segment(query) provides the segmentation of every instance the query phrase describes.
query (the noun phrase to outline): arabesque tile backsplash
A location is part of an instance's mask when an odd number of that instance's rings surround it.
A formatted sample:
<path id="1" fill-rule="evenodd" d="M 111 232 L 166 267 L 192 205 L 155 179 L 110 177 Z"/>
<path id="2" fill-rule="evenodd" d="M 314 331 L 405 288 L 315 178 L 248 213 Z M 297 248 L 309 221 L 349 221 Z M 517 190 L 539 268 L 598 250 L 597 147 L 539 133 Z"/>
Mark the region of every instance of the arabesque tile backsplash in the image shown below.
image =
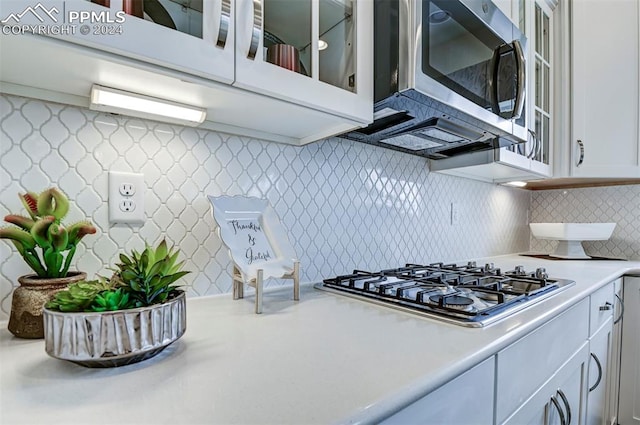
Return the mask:
<path id="1" fill-rule="evenodd" d="M 582 242 L 587 255 L 640 260 L 640 184 L 618 186 L 585 188 L 566 190 L 557 190 L 537 191 L 532 194 L 530 218 L 531 222 L 616 222 L 616 227 L 610 239 L 606 241 L 588 241 Z M 545 240 L 539 240 L 531 236 L 531 250 L 539 252 L 553 252 L 557 245 L 557 241 Z"/>
<path id="2" fill-rule="evenodd" d="M 228 254 L 215 232 L 207 195 L 238 194 L 269 198 L 301 259 L 303 282 L 315 281 L 357 268 L 376 269 L 412 262 L 443 261 L 525 251 L 529 244 L 527 218 L 530 201 L 529 192 L 428 172 L 425 159 L 335 138 L 300 147 L 290 146 L 214 132 L 98 113 L 85 109 L 2 94 L 0 98 L 0 214 L 18 213 L 24 210 L 16 194 L 28 190 L 39 191 L 53 185 L 60 187 L 74 203 L 68 222 L 88 218 L 98 227 L 98 234 L 85 237 L 74 259 L 77 268 L 92 274 L 108 274 L 120 251 L 144 247 L 144 241 L 155 243 L 163 237 L 179 245 L 187 260 L 186 269 L 194 272 L 185 279 L 189 296 L 231 292 L 231 266 Z M 109 170 L 143 172 L 146 181 L 145 210 L 147 221 L 143 226 L 108 225 L 107 184 Z M 0 320 L 7 320 L 15 281 L 29 270 L 13 247 L 4 241 L 0 245 Z M 460 212 L 456 224 L 451 224 L 450 209 L 452 201 Z M 286 284 L 280 280 L 270 280 L 266 286 Z"/>

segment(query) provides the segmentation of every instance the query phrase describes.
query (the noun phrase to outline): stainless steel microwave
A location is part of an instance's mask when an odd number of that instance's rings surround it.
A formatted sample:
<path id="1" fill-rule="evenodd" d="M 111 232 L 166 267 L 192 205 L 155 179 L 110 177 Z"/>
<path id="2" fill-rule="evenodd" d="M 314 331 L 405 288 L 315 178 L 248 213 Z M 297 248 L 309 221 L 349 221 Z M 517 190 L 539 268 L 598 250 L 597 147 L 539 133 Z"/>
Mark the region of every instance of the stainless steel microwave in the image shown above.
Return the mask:
<path id="1" fill-rule="evenodd" d="M 474 151 L 501 147 L 525 142 L 527 138 L 525 112 L 527 40 L 517 27 L 490 0 L 375 0 L 374 19 L 374 122 L 367 127 L 347 133 L 343 137 L 392 148 L 436 159 L 449 157 Z"/>

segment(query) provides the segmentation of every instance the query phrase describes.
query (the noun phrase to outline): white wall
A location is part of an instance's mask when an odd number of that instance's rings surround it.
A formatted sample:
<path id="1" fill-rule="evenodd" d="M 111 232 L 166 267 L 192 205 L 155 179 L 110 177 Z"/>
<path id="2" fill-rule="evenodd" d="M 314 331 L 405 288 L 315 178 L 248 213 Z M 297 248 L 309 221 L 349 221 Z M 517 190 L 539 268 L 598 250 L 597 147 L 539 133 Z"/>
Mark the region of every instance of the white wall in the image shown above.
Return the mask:
<path id="1" fill-rule="evenodd" d="M 241 194 L 268 198 L 282 221 L 302 262 L 303 282 L 316 281 L 358 268 L 375 270 L 402 265 L 406 262 L 435 262 L 523 251 L 528 248 L 527 212 L 530 200 L 529 192 L 454 177 L 428 173 L 425 159 L 335 138 L 299 148 L 218 133 L 98 113 L 84 109 L 11 96 L 0 96 L 0 216 L 24 210 L 16 194 L 27 190 L 40 191 L 52 185 L 62 188 L 74 203 L 69 222 L 87 217 L 98 227 L 98 234 L 85 237 L 74 261 L 77 268 L 92 274 L 108 274 L 122 249 L 143 248 L 145 240 L 153 244 L 163 237 L 178 244 L 187 260 L 186 269 L 194 272 L 185 278 L 189 297 L 231 291 L 231 266 L 226 250 L 213 231 L 215 226 L 206 195 Z M 109 170 L 144 172 L 146 185 L 145 202 L 147 222 L 141 227 L 109 225 L 107 210 L 107 178 Z M 11 244 L 0 241 L 0 320 L 8 318 L 13 287 L 19 276 L 30 272 Z M 455 202 L 460 211 L 459 225 L 450 225 L 450 202 Z M 285 283 L 281 281 L 269 281 L 270 286 Z"/>

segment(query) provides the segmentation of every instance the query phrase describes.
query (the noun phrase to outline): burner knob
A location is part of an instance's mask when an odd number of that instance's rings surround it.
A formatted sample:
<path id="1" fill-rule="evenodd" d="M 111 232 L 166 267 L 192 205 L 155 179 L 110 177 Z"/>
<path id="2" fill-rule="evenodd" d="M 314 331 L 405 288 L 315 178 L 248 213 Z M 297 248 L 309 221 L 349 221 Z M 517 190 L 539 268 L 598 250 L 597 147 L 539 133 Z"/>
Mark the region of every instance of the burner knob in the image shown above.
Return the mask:
<path id="1" fill-rule="evenodd" d="M 524 268 L 525 267 L 521 265 L 517 265 L 515 268 L 514 273 L 516 275 L 522 276 L 526 275 L 526 273 Z"/>
<path id="2" fill-rule="evenodd" d="M 477 264 L 476 261 L 469 261 L 467 264 L 467 268 L 477 268 Z"/>
<path id="3" fill-rule="evenodd" d="M 495 265 L 493 264 L 495 263 L 486 263 L 484 267 L 484 271 L 487 272 L 493 270 Z"/>
<path id="4" fill-rule="evenodd" d="M 537 268 L 535 272 L 535 277 L 539 279 L 546 279 L 548 278 L 548 274 L 546 273 L 546 269 L 541 267 L 542 268 Z"/>

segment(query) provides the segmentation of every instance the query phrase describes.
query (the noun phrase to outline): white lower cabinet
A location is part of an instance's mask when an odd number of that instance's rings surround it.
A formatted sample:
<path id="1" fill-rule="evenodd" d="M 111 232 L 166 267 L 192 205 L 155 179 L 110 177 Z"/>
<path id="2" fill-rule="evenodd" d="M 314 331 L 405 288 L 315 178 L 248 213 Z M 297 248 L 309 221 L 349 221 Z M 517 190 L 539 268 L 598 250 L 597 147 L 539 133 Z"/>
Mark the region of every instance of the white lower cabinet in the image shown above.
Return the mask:
<path id="1" fill-rule="evenodd" d="M 382 422 L 386 425 L 396 424 L 453 425 L 484 425 L 493 423 L 494 387 L 495 357 L 491 357 L 453 380 L 410 405 Z"/>
<path id="2" fill-rule="evenodd" d="M 493 424 L 512 425 L 640 425 L 640 316 L 640 277 L 624 277 L 624 298 L 627 313 L 621 323 L 623 306 L 620 298 L 621 278 L 606 285 L 567 310 L 463 374 L 383 421 L 384 424 L 483 425 Z M 620 372 L 619 401 L 618 407 L 618 368 Z"/>
<path id="3" fill-rule="evenodd" d="M 583 423 L 585 401 L 585 388 L 584 383 L 587 373 L 588 351 L 588 345 L 585 341 L 574 355 L 555 372 L 544 385 L 537 390 L 532 396 L 523 403 L 517 411 L 501 424 L 508 425 L 575 425 Z"/>
<path id="4" fill-rule="evenodd" d="M 618 415 L 618 424 L 623 425 L 640 425 L 640 299 L 640 277 L 624 277 L 624 294 L 625 312 L 622 327 L 622 342 L 620 364 L 620 381 Z"/>
<path id="5" fill-rule="evenodd" d="M 590 354 L 587 385 L 588 389 L 586 425 L 601 425 L 606 424 L 608 387 L 610 380 L 610 363 L 613 334 L 613 314 L 615 305 L 614 296 L 614 290 L 615 282 L 611 282 L 590 295 L 590 321 L 589 344 Z"/>
<path id="6" fill-rule="evenodd" d="M 533 398 L 543 390 L 566 365 L 567 361 L 586 344 L 589 334 L 589 300 L 585 299 L 501 351 L 497 355 L 496 392 L 496 423 L 518 423 L 510 418 L 531 402 Z M 545 401 L 542 406 L 549 402 L 551 394 L 543 392 Z M 588 352 L 580 362 L 587 363 Z M 534 406 L 542 399 L 535 398 Z"/>

